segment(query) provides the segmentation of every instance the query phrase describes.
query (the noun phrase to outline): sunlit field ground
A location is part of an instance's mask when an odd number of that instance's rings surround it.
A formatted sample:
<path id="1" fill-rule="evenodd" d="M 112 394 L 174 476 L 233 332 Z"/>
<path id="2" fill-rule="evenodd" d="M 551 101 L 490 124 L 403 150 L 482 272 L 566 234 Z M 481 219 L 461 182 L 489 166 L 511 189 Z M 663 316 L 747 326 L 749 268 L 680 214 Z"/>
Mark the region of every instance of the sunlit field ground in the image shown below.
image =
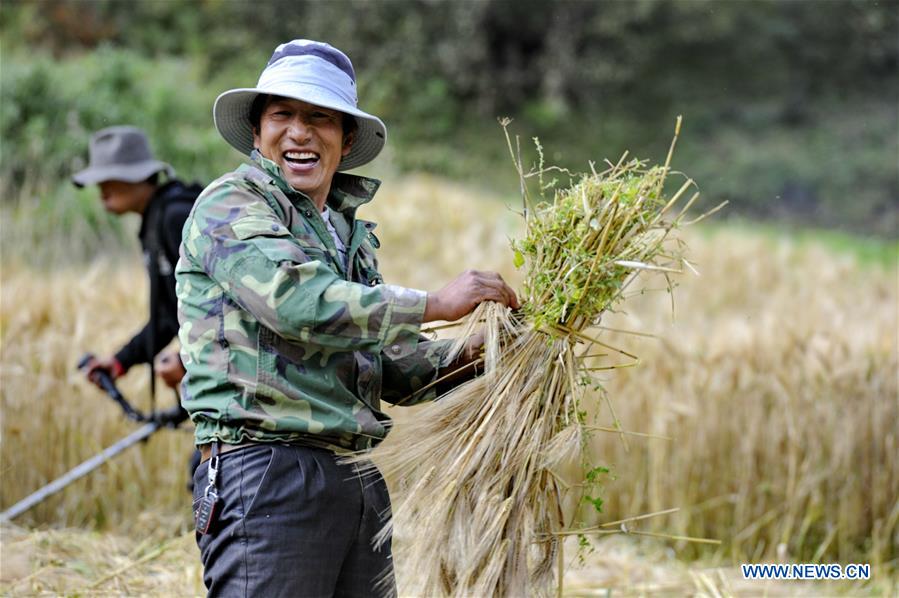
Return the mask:
<path id="1" fill-rule="evenodd" d="M 657 339 L 621 334 L 608 338 L 641 358 L 640 366 L 609 373 L 606 387 L 623 429 L 652 437 L 598 433 L 592 440 L 595 462 L 611 469 L 596 524 L 671 509 L 678 511 L 632 523 L 630 530 L 721 540 L 720 546 L 634 535 L 595 537 L 579 565 L 576 541 L 565 548 L 572 567 L 565 579 L 566 593 L 603 596 L 606 588 L 625 593 L 779 595 L 896 594 L 899 551 L 899 406 L 897 337 L 899 301 L 894 250 L 890 262 L 864 260 L 808 239 L 801 242 L 744 227 L 715 226 L 686 232 L 690 258 L 702 275 L 681 275 L 672 303 L 663 279 L 646 278 L 644 289 L 603 325 L 654 334 Z M 108 398 L 82 380 L 74 365 L 83 352 L 111 352 L 144 322 L 146 283 L 138 255 L 107 257 L 82 267 L 34 269 L 8 249 L 3 256 L 0 326 L 2 333 L 2 466 L 0 470 L 0 507 L 5 508 L 133 430 Z M 190 432 L 165 430 L 2 528 L 1 593 L 16 595 L 44 593 L 191 595 L 203 593 L 198 556 L 191 534 L 186 464 L 192 441 Z M 434 291 L 465 268 L 495 269 L 515 283 L 507 239 L 519 231 L 519 218 L 501 201 L 435 179 L 415 177 L 388 181 L 362 216 L 379 222 L 382 269 L 388 281 Z M 745 582 L 734 567 L 741 562 L 871 563 L 874 580 L 865 585 Z M 119 386 L 142 407 L 148 406 L 146 372 L 135 369 Z M 598 426 L 612 426 L 613 417 L 597 398 Z M 393 409 L 398 426 L 413 410 Z M 166 405 L 175 400 L 160 389 L 156 403 Z M 398 542 L 416 530 L 397 530 Z"/>

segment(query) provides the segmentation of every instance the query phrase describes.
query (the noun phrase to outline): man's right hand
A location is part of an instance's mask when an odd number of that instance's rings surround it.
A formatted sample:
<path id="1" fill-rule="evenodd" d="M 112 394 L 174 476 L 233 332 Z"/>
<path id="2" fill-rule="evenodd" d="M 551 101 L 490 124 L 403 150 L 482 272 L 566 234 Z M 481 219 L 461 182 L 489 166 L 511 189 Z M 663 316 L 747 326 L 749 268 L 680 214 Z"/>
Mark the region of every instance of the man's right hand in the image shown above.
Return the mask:
<path id="1" fill-rule="evenodd" d="M 104 371 L 114 380 L 125 374 L 125 369 L 113 355 L 101 358 L 94 357 L 85 365 L 85 373 L 88 380 L 97 386 L 102 388 L 99 377 L 99 372 Z"/>
<path id="2" fill-rule="evenodd" d="M 428 322 L 439 320 L 454 321 L 472 312 L 479 303 L 486 301 L 494 301 L 514 309 L 520 307 L 516 294 L 505 282 L 498 273 L 472 270 L 468 270 L 440 290 L 435 293 L 429 293 L 423 321 Z"/>
<path id="3" fill-rule="evenodd" d="M 154 365 L 156 374 L 161 378 L 168 387 L 177 390 L 185 374 L 185 371 L 178 351 L 164 351 L 157 355 Z"/>

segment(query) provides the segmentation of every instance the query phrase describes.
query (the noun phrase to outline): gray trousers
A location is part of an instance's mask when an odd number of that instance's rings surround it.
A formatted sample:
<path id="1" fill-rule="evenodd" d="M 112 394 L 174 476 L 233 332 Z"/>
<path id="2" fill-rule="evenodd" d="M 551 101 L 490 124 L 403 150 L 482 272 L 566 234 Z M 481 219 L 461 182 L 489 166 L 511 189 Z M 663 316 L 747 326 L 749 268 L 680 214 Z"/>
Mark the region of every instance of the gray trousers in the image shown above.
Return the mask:
<path id="1" fill-rule="evenodd" d="M 389 541 L 376 550 L 372 539 L 389 517 L 390 505 L 388 491 L 383 479 L 376 471 L 361 477 L 354 466 L 338 463 L 338 458 L 328 450 L 288 445 L 260 445 L 221 454 L 217 487 L 221 505 L 209 534 L 196 536 L 204 568 L 204 581 L 210 596 L 235 597 L 255 596 L 264 597 L 348 597 L 391 596 L 396 592 Z M 202 497 L 207 484 L 208 460 L 195 471 L 193 496 L 195 503 Z"/>

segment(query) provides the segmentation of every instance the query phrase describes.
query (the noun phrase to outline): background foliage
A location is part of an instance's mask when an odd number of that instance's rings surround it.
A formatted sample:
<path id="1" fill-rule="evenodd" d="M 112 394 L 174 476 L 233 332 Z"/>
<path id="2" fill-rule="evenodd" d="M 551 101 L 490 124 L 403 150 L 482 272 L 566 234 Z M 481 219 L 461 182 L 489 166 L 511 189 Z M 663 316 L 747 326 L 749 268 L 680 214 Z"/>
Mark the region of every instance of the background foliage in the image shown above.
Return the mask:
<path id="1" fill-rule="evenodd" d="M 60 183 L 85 160 L 87 134 L 104 125 L 131 122 L 147 129 L 158 153 L 189 178 L 208 180 L 231 168 L 238 158 L 216 135 L 209 116 L 214 97 L 226 88 L 251 85 L 276 44 L 299 36 L 326 40 L 345 50 L 356 64 L 362 107 L 383 117 L 392 133 L 388 161 L 401 170 L 431 171 L 513 194 L 516 187 L 496 117 L 511 116 L 524 136 L 539 135 L 552 161 L 583 170 L 590 159 L 617 158 L 623 150 L 659 160 L 676 114 L 686 115 L 678 163 L 701 183 L 707 203 L 731 199 L 729 213 L 895 236 L 899 211 L 899 2 L 893 0 L 728 1 L 724 0 L 467 1 L 417 0 L 394 1 L 186 0 L 127 2 L 119 0 L 21 0 L 3 3 L 0 117 L 2 196 L 5 201 L 70 196 L 75 192 Z"/>

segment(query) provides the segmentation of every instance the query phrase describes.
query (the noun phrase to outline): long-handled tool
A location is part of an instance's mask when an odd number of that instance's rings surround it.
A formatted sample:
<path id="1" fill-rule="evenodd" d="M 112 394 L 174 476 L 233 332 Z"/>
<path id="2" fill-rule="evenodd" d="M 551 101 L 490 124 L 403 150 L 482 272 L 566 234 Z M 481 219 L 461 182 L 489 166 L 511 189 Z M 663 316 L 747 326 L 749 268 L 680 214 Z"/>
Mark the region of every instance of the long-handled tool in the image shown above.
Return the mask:
<path id="1" fill-rule="evenodd" d="M 8 521 L 18 516 L 97 468 L 110 459 L 137 443 L 147 438 L 163 427 L 175 428 L 188 418 L 187 414 L 179 405 L 169 410 L 145 415 L 131 405 L 120 392 L 111 378 L 105 371 L 98 370 L 97 374 L 101 386 L 114 401 L 118 404 L 129 419 L 145 423 L 140 428 L 103 450 L 98 454 L 80 464 L 68 472 L 18 502 L 0 514 L 0 521 Z M 78 363 L 78 369 L 84 368 L 93 356 L 85 355 Z"/>

